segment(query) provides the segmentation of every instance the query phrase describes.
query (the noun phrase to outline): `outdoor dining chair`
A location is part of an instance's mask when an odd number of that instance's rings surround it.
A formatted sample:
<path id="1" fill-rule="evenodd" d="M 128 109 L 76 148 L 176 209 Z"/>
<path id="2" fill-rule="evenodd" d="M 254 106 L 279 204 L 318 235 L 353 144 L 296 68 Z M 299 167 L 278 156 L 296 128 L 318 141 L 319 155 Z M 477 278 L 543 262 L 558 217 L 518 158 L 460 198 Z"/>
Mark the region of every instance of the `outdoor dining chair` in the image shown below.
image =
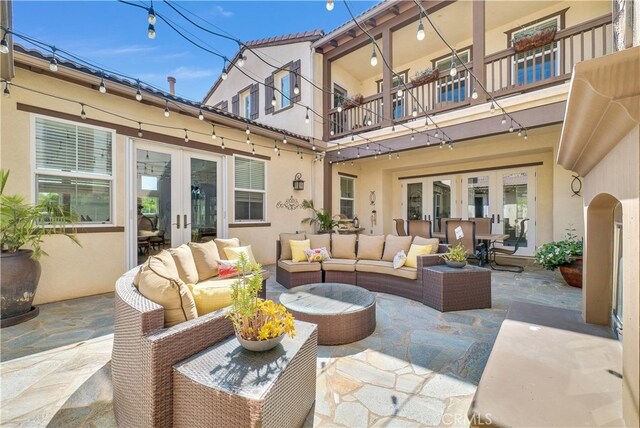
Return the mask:
<path id="1" fill-rule="evenodd" d="M 507 256 L 515 254 L 518 250 L 526 231 L 526 222 L 530 219 L 526 218 L 520 222 L 520 233 L 512 249 L 500 247 L 496 248 L 494 242 L 488 252 L 489 265 L 493 270 L 515 272 L 520 273 L 525 269 L 521 266 L 500 264 L 496 262 L 496 255 L 500 255 Z"/>
<path id="2" fill-rule="evenodd" d="M 407 232 L 405 228 L 405 220 L 403 219 L 394 219 L 395 224 L 396 228 L 396 232 L 398 236 L 408 236 Z"/>
<path id="3" fill-rule="evenodd" d="M 468 219 L 476 224 L 476 234 L 481 235 L 487 235 L 491 234 L 492 224 L 492 219 L 488 217 L 477 217 L 473 218 Z"/>
<path id="4" fill-rule="evenodd" d="M 473 221 L 463 220 L 448 220 L 445 224 L 446 238 L 449 245 L 454 246 L 461 244 L 466 250 L 469 258 L 473 258 L 479 260 L 479 266 L 484 266 L 485 254 L 485 245 L 476 239 L 476 225 Z M 457 227 L 462 232 L 462 236 L 459 239 L 456 235 L 456 231 Z"/>
<path id="5" fill-rule="evenodd" d="M 431 225 L 431 220 L 408 220 L 408 233 L 413 237 L 419 236 L 425 238 L 432 238 Z"/>

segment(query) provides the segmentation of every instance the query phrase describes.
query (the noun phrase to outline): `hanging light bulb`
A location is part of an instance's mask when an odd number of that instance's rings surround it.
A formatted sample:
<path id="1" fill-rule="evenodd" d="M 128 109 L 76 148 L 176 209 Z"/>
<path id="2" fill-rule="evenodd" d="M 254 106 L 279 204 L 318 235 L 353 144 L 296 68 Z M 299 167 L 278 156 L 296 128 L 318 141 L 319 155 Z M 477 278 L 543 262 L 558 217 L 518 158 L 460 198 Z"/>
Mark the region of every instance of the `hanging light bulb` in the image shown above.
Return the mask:
<path id="1" fill-rule="evenodd" d="M 300 93 L 300 89 L 298 84 L 296 82 L 294 86 L 293 92 L 295 95 L 299 95 Z"/>
<path id="2" fill-rule="evenodd" d="M 221 138 L 221 149 L 225 149 L 224 138 Z"/>
<path id="3" fill-rule="evenodd" d="M 305 123 L 307 123 L 308 124 L 310 120 L 309 115 L 309 109 L 307 106 L 307 109 L 305 119 Z"/>
<path id="4" fill-rule="evenodd" d="M 248 135 L 247 134 L 246 142 L 247 144 L 251 144 L 250 136 Z"/>
<path id="5" fill-rule="evenodd" d="M 476 100 L 478 98 L 478 94 L 476 90 L 476 88 L 474 88 L 471 96 L 472 98 L 472 99 Z"/>
<path id="6" fill-rule="evenodd" d="M 414 141 L 415 138 L 414 137 L 413 130 L 411 136 L 410 140 L 413 141 Z"/>
<path id="7" fill-rule="evenodd" d="M 342 107 L 340 104 L 337 108 L 337 112 L 339 113 L 342 112 Z"/>
<path id="8" fill-rule="evenodd" d="M 403 92 L 402 88 L 399 88 L 397 92 L 397 96 L 400 97 L 402 97 L 404 92 Z"/>
<path id="9" fill-rule="evenodd" d="M 495 106 L 493 100 L 490 105 L 490 112 L 492 115 L 495 111 Z"/>
<path id="10" fill-rule="evenodd" d="M 3 93 L 4 96 L 8 98 L 12 95 L 11 94 L 9 88 L 9 82 L 5 82 L 5 87 Z"/>
<path id="11" fill-rule="evenodd" d="M 4 54 L 8 54 L 9 52 L 8 41 L 7 43 L 6 37 L 7 33 L 6 30 L 1 41 L 0 42 L 0 53 Z"/>
<path id="12" fill-rule="evenodd" d="M 518 137 L 520 137 L 522 136 L 522 130 L 520 127 L 518 134 L 517 133 Z"/>
<path id="13" fill-rule="evenodd" d="M 437 129 L 434 135 L 435 138 L 438 138 L 439 137 L 439 133 Z"/>
<path id="14" fill-rule="evenodd" d="M 279 152 L 279 148 L 277 147 L 277 143 L 275 139 L 274 141 L 274 150 L 275 152 Z"/>
<path id="15" fill-rule="evenodd" d="M 84 104 L 81 104 L 81 111 L 80 115 L 81 119 L 85 120 L 87 116 L 84 108 Z"/>
<path id="16" fill-rule="evenodd" d="M 255 145 L 252 144 L 252 155 L 256 156 L 255 155 L 256 153 L 255 149 Z"/>
<path id="17" fill-rule="evenodd" d="M 357 148 L 357 158 L 360 158 L 360 155 L 359 148 Z"/>
<path id="18" fill-rule="evenodd" d="M 104 81 L 103 77 L 102 76 L 100 81 L 99 88 L 99 92 L 104 94 L 105 92 L 106 94 L 107 90 Z"/>
<path id="19" fill-rule="evenodd" d="M 170 113 L 169 109 L 168 108 L 168 100 L 166 100 L 165 103 L 164 115 L 165 117 L 169 117 Z"/>
<path id="20" fill-rule="evenodd" d="M 391 131 L 392 129 L 392 132 L 395 132 L 395 124 L 393 124 L 392 127 Z"/>
<path id="21" fill-rule="evenodd" d="M 368 150 L 369 150 L 369 143 L 367 142 L 365 149 Z"/>
<path id="22" fill-rule="evenodd" d="M 455 77 L 457 74 L 457 69 L 455 59 L 454 57 L 452 60 L 451 66 L 450 73 L 449 73 L 451 77 Z M 455 53 L 454 54 L 455 56 Z"/>
<path id="23" fill-rule="evenodd" d="M 353 144 L 354 140 L 354 135 L 352 135 L 351 137 L 351 141 Z"/>
<path id="24" fill-rule="evenodd" d="M 53 55 L 50 61 L 49 67 L 50 71 L 55 72 L 59 71 L 58 70 L 58 64 L 57 60 L 55 56 L 55 48 L 53 51 Z"/>
<path id="25" fill-rule="evenodd" d="M 248 125 L 247 124 L 245 131 L 245 132 L 248 136 L 251 132 Z"/>
<path id="26" fill-rule="evenodd" d="M 287 145 L 285 144 L 287 144 L 287 140 L 286 136 L 283 136 L 283 144 Z"/>
<path id="27" fill-rule="evenodd" d="M 511 133 L 514 131 L 513 122 L 513 120 L 511 120 L 509 130 L 510 134 Z"/>
<path id="28" fill-rule="evenodd" d="M 501 124 L 504 125 L 505 125 L 507 121 L 506 120 L 506 115 L 503 114 L 503 116 L 501 120 Z"/>
<path id="29" fill-rule="evenodd" d="M 148 38 L 153 40 L 154 39 L 156 38 L 156 33 L 155 29 L 154 24 L 149 24 L 147 34 Z"/>
<path id="30" fill-rule="evenodd" d="M 327 12 L 328 11 L 332 11 L 334 8 L 334 1 L 332 0 L 327 0 L 326 5 Z"/>
<path id="31" fill-rule="evenodd" d="M 431 142 L 430 143 L 430 138 L 429 134 L 427 134 L 427 138 L 426 145 L 429 146 L 430 146 Z"/>
<path id="32" fill-rule="evenodd" d="M 152 25 L 155 25 L 156 23 L 156 17 L 154 9 L 152 3 L 151 6 L 148 10 L 148 23 Z"/>
<path id="33" fill-rule="evenodd" d="M 271 105 L 274 107 L 276 106 L 277 102 L 275 94 L 272 97 L 271 101 Z"/>
<path id="34" fill-rule="evenodd" d="M 312 142 L 312 150 L 315 151 L 316 151 L 316 149 L 315 142 Z"/>
<path id="35" fill-rule="evenodd" d="M 398 152 L 396 155 L 396 159 L 399 159 L 400 157 Z"/>
<path id="36" fill-rule="evenodd" d="M 187 130 L 185 127 L 184 131 L 185 133 L 184 140 L 187 144 L 189 141 L 189 139 Z"/>
<path id="37" fill-rule="evenodd" d="M 416 36 L 418 41 L 420 41 L 424 40 L 425 36 L 425 32 L 423 23 L 421 17 L 420 18 Z"/>
<path id="38" fill-rule="evenodd" d="M 200 107 L 198 115 L 198 119 L 202 121 L 204 120 L 204 115 L 201 108 Z"/>
<path id="39" fill-rule="evenodd" d="M 367 120 L 367 125 L 370 126 L 372 125 L 372 120 L 373 119 L 369 118 Z"/>
<path id="40" fill-rule="evenodd" d="M 417 117 L 417 110 L 414 106 L 412 113 L 412 117 L 415 117 L 413 118 Z"/>
<path id="41" fill-rule="evenodd" d="M 212 124 L 212 132 L 211 136 L 212 140 L 215 140 L 217 137 L 215 130 L 215 125 Z"/>
<path id="42" fill-rule="evenodd" d="M 141 122 L 138 122 L 139 126 L 138 128 L 137 135 L 140 138 L 142 138 L 143 134 Z"/>
<path id="43" fill-rule="evenodd" d="M 448 146 L 450 150 L 453 150 L 453 146 L 451 142 L 450 141 Z"/>
<path id="44" fill-rule="evenodd" d="M 374 44 L 371 56 L 370 61 L 371 66 L 376 66 L 378 62 L 377 58 L 376 49 L 375 51 L 375 46 Z"/>
<path id="45" fill-rule="evenodd" d="M 226 58 L 223 63 L 222 73 L 221 74 L 221 78 L 222 80 L 226 80 L 228 76 L 227 72 L 226 71 Z"/>
<path id="46" fill-rule="evenodd" d="M 340 155 L 341 154 L 340 145 L 338 144 L 337 156 L 338 155 Z"/>
<path id="47" fill-rule="evenodd" d="M 137 101 L 142 101 L 143 97 L 141 92 L 139 80 L 138 82 L 137 88 L 136 92 L 135 97 Z"/>
<path id="48" fill-rule="evenodd" d="M 528 139 L 528 135 L 526 130 L 524 133 L 524 140 L 527 140 Z"/>
<path id="49" fill-rule="evenodd" d="M 335 133 L 333 129 L 331 129 L 330 132 L 330 136 L 334 136 Z"/>
<path id="50" fill-rule="evenodd" d="M 241 51 L 239 55 L 239 57 L 237 61 L 237 64 L 239 67 L 243 67 L 245 64 L 245 58 L 243 52 Z"/>

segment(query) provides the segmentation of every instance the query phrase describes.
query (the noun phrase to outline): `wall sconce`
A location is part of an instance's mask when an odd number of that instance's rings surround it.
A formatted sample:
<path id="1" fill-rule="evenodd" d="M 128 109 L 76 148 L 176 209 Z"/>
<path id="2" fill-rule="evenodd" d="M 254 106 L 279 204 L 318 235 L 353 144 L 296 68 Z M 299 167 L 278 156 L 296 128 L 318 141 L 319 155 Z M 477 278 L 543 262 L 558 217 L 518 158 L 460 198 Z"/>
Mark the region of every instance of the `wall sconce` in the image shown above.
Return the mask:
<path id="1" fill-rule="evenodd" d="M 304 190 L 304 180 L 303 182 L 301 173 L 297 173 L 295 176 L 293 183 L 293 189 L 296 190 Z"/>

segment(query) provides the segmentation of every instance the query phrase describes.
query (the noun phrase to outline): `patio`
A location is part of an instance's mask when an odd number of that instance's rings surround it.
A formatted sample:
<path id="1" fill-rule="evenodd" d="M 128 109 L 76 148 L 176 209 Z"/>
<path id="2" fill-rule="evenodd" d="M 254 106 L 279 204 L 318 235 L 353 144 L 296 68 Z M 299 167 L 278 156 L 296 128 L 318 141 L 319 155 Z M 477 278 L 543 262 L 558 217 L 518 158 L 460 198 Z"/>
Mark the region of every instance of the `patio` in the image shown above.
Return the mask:
<path id="1" fill-rule="evenodd" d="M 441 313 L 419 303 L 395 296 L 377 293 L 377 328 L 372 336 L 352 344 L 332 347 L 320 346 L 317 363 L 318 371 L 315 410 L 307 419 L 307 426 L 468 426 L 467 411 L 508 306 L 514 300 L 580 310 L 582 298 L 581 290 L 566 286 L 558 273 L 528 267 L 524 273 L 492 272 L 493 309 Z M 41 306 L 41 315 L 29 322 L 2 330 L 1 381 L 12 388 L 3 388 L 0 423 L 4 426 L 115 426 L 111 403 L 110 359 L 113 336 L 113 294 L 106 294 Z M 287 289 L 275 282 L 273 272 L 268 282 L 268 297 L 274 299 Z"/>

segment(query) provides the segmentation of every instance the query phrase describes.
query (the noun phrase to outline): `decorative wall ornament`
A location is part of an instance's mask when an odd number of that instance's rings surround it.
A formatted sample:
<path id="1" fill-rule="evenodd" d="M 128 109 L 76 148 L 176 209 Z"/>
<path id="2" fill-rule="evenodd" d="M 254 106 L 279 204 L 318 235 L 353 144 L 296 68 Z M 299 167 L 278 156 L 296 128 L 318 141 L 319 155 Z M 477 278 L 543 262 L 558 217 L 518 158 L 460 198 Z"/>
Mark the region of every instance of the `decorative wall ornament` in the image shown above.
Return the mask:
<path id="1" fill-rule="evenodd" d="M 571 190 L 573 194 L 570 196 L 581 196 L 582 183 L 578 175 L 572 175 L 573 179 L 571 183 Z"/>
<path id="2" fill-rule="evenodd" d="M 292 211 L 297 209 L 300 205 L 300 203 L 291 195 L 288 199 L 283 202 L 281 201 L 277 202 L 276 207 L 279 208 L 285 208 Z"/>

